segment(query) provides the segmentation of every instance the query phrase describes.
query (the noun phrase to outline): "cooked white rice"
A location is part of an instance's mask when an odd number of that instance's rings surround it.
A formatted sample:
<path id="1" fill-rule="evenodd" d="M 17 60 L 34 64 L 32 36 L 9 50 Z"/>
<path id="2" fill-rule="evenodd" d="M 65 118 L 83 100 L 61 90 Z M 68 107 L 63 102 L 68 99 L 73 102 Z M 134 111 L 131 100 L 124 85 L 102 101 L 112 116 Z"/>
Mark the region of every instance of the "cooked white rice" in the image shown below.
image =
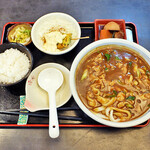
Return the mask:
<path id="1" fill-rule="evenodd" d="M 13 83 L 19 80 L 26 75 L 29 70 L 30 64 L 28 57 L 23 53 L 16 49 L 10 48 L 11 49 L 7 49 L 4 53 L 0 53 L 0 83 L 6 84 L 11 83 Z"/>

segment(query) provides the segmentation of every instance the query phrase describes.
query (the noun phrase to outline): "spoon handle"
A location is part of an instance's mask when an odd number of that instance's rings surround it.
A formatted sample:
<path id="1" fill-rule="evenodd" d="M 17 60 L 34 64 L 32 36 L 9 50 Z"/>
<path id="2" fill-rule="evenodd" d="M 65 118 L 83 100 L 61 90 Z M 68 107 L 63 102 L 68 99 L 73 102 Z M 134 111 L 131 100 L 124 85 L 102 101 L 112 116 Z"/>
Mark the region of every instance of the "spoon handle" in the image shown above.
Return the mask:
<path id="1" fill-rule="evenodd" d="M 49 97 L 49 136 L 52 138 L 57 138 L 59 135 L 59 129 L 58 118 L 56 104 L 55 95 L 55 91 L 51 92 L 53 91 L 49 91 L 48 93 Z"/>

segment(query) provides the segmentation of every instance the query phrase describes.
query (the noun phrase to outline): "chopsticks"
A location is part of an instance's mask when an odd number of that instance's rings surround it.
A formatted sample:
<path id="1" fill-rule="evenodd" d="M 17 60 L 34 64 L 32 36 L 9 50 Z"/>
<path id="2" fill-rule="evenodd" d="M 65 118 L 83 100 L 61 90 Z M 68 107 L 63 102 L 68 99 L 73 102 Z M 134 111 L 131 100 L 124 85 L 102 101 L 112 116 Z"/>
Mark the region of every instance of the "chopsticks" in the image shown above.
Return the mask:
<path id="1" fill-rule="evenodd" d="M 0 114 L 13 115 L 28 115 L 34 117 L 40 117 L 47 118 L 50 116 L 47 114 L 42 114 L 36 113 L 22 112 L 12 112 L 4 111 L 0 111 Z M 78 121 L 82 121 L 83 119 L 78 117 L 72 116 L 58 116 L 58 119 L 61 120 L 67 120 Z"/>
<path id="2" fill-rule="evenodd" d="M 42 114 L 35 112 L 28 112 L 28 110 L 26 109 L 9 109 L 11 110 L 4 111 L 0 111 L 0 114 L 13 115 L 28 115 L 32 117 L 40 117 L 47 118 L 50 116 L 47 114 Z M 78 121 L 82 121 L 83 119 L 79 117 L 73 116 L 67 116 L 59 115 L 58 118 L 60 120 L 67 120 Z M 69 111 L 74 110 L 81 110 L 78 108 L 69 108 L 65 107 L 63 108 L 58 108 L 58 110 L 64 111 L 68 111 L 67 110 Z"/>
<path id="3" fill-rule="evenodd" d="M 67 111 L 80 110 L 78 107 L 61 107 L 56 109 L 59 111 Z M 29 111 L 26 109 L 7 109 L 6 111 L 8 112 L 15 111 Z M 1 112 L 1 111 L 0 110 L 0 112 Z"/>

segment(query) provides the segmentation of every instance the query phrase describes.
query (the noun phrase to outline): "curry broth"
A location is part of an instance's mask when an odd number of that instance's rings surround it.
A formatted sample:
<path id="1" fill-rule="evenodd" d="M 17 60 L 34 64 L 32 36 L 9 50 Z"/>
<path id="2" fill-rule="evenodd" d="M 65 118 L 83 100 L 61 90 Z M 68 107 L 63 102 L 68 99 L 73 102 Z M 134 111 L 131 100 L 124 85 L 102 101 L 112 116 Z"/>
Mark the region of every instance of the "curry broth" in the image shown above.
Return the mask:
<path id="1" fill-rule="evenodd" d="M 78 94 L 80 98 L 87 108 L 94 112 L 101 114 L 102 118 L 113 121 L 126 121 L 134 119 L 138 117 L 148 110 L 150 102 L 150 67 L 148 63 L 137 53 L 135 51 L 124 46 L 110 45 L 98 47 L 87 54 L 80 62 L 77 68 L 76 73 L 76 86 Z"/>

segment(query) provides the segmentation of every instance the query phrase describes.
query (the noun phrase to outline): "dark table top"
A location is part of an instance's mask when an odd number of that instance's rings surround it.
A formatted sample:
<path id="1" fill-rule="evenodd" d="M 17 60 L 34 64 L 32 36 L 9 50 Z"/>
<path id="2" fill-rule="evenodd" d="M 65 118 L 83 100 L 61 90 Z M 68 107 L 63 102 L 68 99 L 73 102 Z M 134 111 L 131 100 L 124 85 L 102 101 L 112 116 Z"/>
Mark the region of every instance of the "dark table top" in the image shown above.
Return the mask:
<path id="1" fill-rule="evenodd" d="M 69 14 L 74 17 L 77 21 L 82 22 L 92 22 L 96 19 L 123 19 L 127 22 L 131 22 L 135 23 L 138 32 L 139 44 L 150 50 L 150 27 L 149 29 L 150 21 L 150 1 L 144 0 L 127 0 L 123 1 L 113 0 L 97 0 L 93 1 L 87 0 L 63 0 L 65 1 L 56 0 L 52 1 L 48 0 L 25 0 L 27 1 L 19 0 L 1 0 L 0 5 L 0 34 L 2 34 L 2 29 L 4 25 L 8 22 L 33 22 L 43 15 L 52 12 L 63 12 Z M 107 128 L 60 128 L 60 134 L 59 138 L 55 139 L 50 139 L 48 132 L 48 128 L 37 128 L 32 129 L 27 128 L 23 129 L 13 128 L 0 128 L 0 149 L 9 150 L 11 149 L 14 150 L 20 149 L 25 150 L 30 149 L 30 150 L 34 149 L 38 150 L 42 149 L 59 150 L 74 150 L 78 149 L 97 150 L 101 149 L 106 150 L 117 150 L 115 149 L 124 150 L 130 149 L 133 150 L 148 150 L 150 147 L 150 125 L 143 128 L 129 128 L 125 129 Z"/>

